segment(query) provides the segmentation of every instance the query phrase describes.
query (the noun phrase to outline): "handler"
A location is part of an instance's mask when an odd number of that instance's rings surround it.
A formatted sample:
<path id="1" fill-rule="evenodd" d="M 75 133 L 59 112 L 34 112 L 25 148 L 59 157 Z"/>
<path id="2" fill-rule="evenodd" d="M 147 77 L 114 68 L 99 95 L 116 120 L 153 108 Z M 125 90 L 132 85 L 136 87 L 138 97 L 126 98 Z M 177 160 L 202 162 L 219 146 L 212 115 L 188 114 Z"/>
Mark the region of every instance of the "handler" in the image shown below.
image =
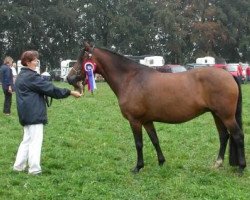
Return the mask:
<path id="1" fill-rule="evenodd" d="M 44 96 L 48 96 L 57 99 L 65 98 L 71 95 L 78 98 L 82 95 L 76 91 L 71 91 L 68 89 L 64 89 L 56 87 L 49 81 L 44 80 L 35 70 L 38 63 L 39 56 L 38 51 L 26 51 L 22 54 L 21 59 L 21 64 L 26 67 L 22 68 L 20 73 L 17 77 L 15 86 L 16 88 L 16 94 L 17 108 L 19 119 L 20 124 L 24 127 L 24 132 L 23 139 L 20 145 L 16 156 L 16 160 L 13 167 L 13 171 L 24 171 L 28 163 L 28 173 L 34 175 L 40 174 L 42 172 L 40 164 L 41 151 L 43 138 L 43 128 L 47 121 L 47 115 L 46 104 Z"/>

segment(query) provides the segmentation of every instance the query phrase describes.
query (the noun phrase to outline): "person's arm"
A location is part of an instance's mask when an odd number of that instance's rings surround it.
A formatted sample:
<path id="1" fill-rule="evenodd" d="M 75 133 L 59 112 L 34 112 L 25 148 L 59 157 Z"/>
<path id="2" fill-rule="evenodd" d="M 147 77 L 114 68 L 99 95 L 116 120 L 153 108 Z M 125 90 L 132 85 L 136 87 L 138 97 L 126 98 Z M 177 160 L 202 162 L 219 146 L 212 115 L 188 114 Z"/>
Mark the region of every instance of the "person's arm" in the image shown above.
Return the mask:
<path id="1" fill-rule="evenodd" d="M 41 94 L 46 95 L 53 98 L 58 99 L 60 99 L 68 97 L 70 95 L 74 96 L 75 97 L 80 97 L 81 95 L 80 93 L 76 91 L 72 91 L 68 89 L 64 88 L 60 88 L 53 85 L 52 82 L 44 80 L 41 76 L 37 74 L 38 75 L 33 76 L 32 79 L 31 81 L 30 79 L 32 89 Z"/>
<path id="2" fill-rule="evenodd" d="M 12 72 L 11 69 L 7 66 L 3 69 L 2 74 L 3 72 L 3 78 L 7 87 L 9 93 L 12 93 L 12 82 L 13 82 L 12 78 L 11 74 L 12 76 Z"/>

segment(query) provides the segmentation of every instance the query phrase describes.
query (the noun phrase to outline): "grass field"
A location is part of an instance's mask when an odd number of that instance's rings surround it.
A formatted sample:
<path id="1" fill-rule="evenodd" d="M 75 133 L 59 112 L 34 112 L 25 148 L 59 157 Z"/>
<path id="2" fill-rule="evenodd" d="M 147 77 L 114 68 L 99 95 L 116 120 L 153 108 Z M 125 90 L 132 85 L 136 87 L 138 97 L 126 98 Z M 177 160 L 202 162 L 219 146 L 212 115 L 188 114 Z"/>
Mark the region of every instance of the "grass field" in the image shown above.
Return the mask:
<path id="1" fill-rule="evenodd" d="M 48 110 L 49 124 L 46 125 L 42 153 L 42 162 L 43 174 L 39 176 L 31 176 L 26 173 L 16 173 L 12 171 L 12 167 L 18 146 L 22 137 L 22 128 L 19 124 L 16 110 L 15 95 L 13 96 L 12 115 L 7 117 L 2 114 L 3 98 L 2 89 L 0 94 L 0 199 L 59 199 L 120 199 L 124 200 L 131 199 L 141 200 L 148 199 L 178 199 L 182 200 L 189 199 L 204 199 L 246 200 L 250 199 L 250 174 L 247 166 L 243 177 L 238 177 L 235 168 L 229 166 L 227 153 L 223 167 L 217 170 L 212 167 L 217 155 L 219 145 L 218 136 L 211 115 L 208 113 L 186 123 L 175 125 L 156 123 L 156 127 L 164 155 L 167 161 L 164 166 L 159 167 L 154 149 L 146 134 L 144 134 L 144 148 L 145 168 L 138 174 L 134 175 L 129 171 L 134 167 L 136 159 L 136 152 L 133 137 L 128 122 L 121 116 L 116 97 L 106 83 L 98 83 L 94 96 L 88 93 L 82 98 L 78 99 L 71 97 L 61 100 L 54 100 L 52 106 Z M 243 85 L 243 115 L 247 163 L 249 167 L 250 143 L 250 85 Z M 55 83 L 62 87 L 71 87 L 65 83 Z"/>

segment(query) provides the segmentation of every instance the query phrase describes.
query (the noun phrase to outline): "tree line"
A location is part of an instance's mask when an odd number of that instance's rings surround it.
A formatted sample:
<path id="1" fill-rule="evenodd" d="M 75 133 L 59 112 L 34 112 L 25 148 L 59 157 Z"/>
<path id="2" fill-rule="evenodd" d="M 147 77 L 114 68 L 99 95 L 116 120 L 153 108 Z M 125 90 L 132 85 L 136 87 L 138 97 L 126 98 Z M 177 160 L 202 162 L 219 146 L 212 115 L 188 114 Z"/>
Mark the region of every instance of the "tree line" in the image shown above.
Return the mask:
<path id="1" fill-rule="evenodd" d="M 52 69 L 59 67 L 60 60 L 76 58 L 84 40 L 92 42 L 99 47 L 104 47 L 125 55 L 163 55 L 167 63 L 183 63 L 194 62 L 197 57 L 209 56 L 213 56 L 217 58 L 223 58 L 228 62 L 250 62 L 250 0 L 244 0 L 133 0 L 21 0 L 1 0 L 0 5 L 0 53 L 1 61 L 7 55 L 12 56 L 16 60 L 20 59 L 20 55 L 24 50 L 33 49 L 40 51 L 42 64 L 47 66 Z"/>

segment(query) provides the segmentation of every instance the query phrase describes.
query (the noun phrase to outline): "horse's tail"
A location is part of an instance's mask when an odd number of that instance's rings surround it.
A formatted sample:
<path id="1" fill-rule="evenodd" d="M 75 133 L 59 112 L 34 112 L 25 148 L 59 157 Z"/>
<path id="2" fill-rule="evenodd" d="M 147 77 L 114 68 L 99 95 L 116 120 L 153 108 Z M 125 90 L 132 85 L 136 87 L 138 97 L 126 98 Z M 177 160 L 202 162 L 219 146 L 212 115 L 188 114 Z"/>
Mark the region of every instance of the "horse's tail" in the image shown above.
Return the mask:
<path id="1" fill-rule="evenodd" d="M 237 122 L 240 129 L 243 130 L 242 119 L 242 93 L 240 80 L 236 77 L 234 75 L 234 78 L 238 86 L 239 93 L 238 98 L 236 112 L 235 117 Z M 230 133 L 229 142 L 229 162 L 231 166 L 237 166 L 239 165 L 237 149 L 237 146 L 233 138 Z"/>

